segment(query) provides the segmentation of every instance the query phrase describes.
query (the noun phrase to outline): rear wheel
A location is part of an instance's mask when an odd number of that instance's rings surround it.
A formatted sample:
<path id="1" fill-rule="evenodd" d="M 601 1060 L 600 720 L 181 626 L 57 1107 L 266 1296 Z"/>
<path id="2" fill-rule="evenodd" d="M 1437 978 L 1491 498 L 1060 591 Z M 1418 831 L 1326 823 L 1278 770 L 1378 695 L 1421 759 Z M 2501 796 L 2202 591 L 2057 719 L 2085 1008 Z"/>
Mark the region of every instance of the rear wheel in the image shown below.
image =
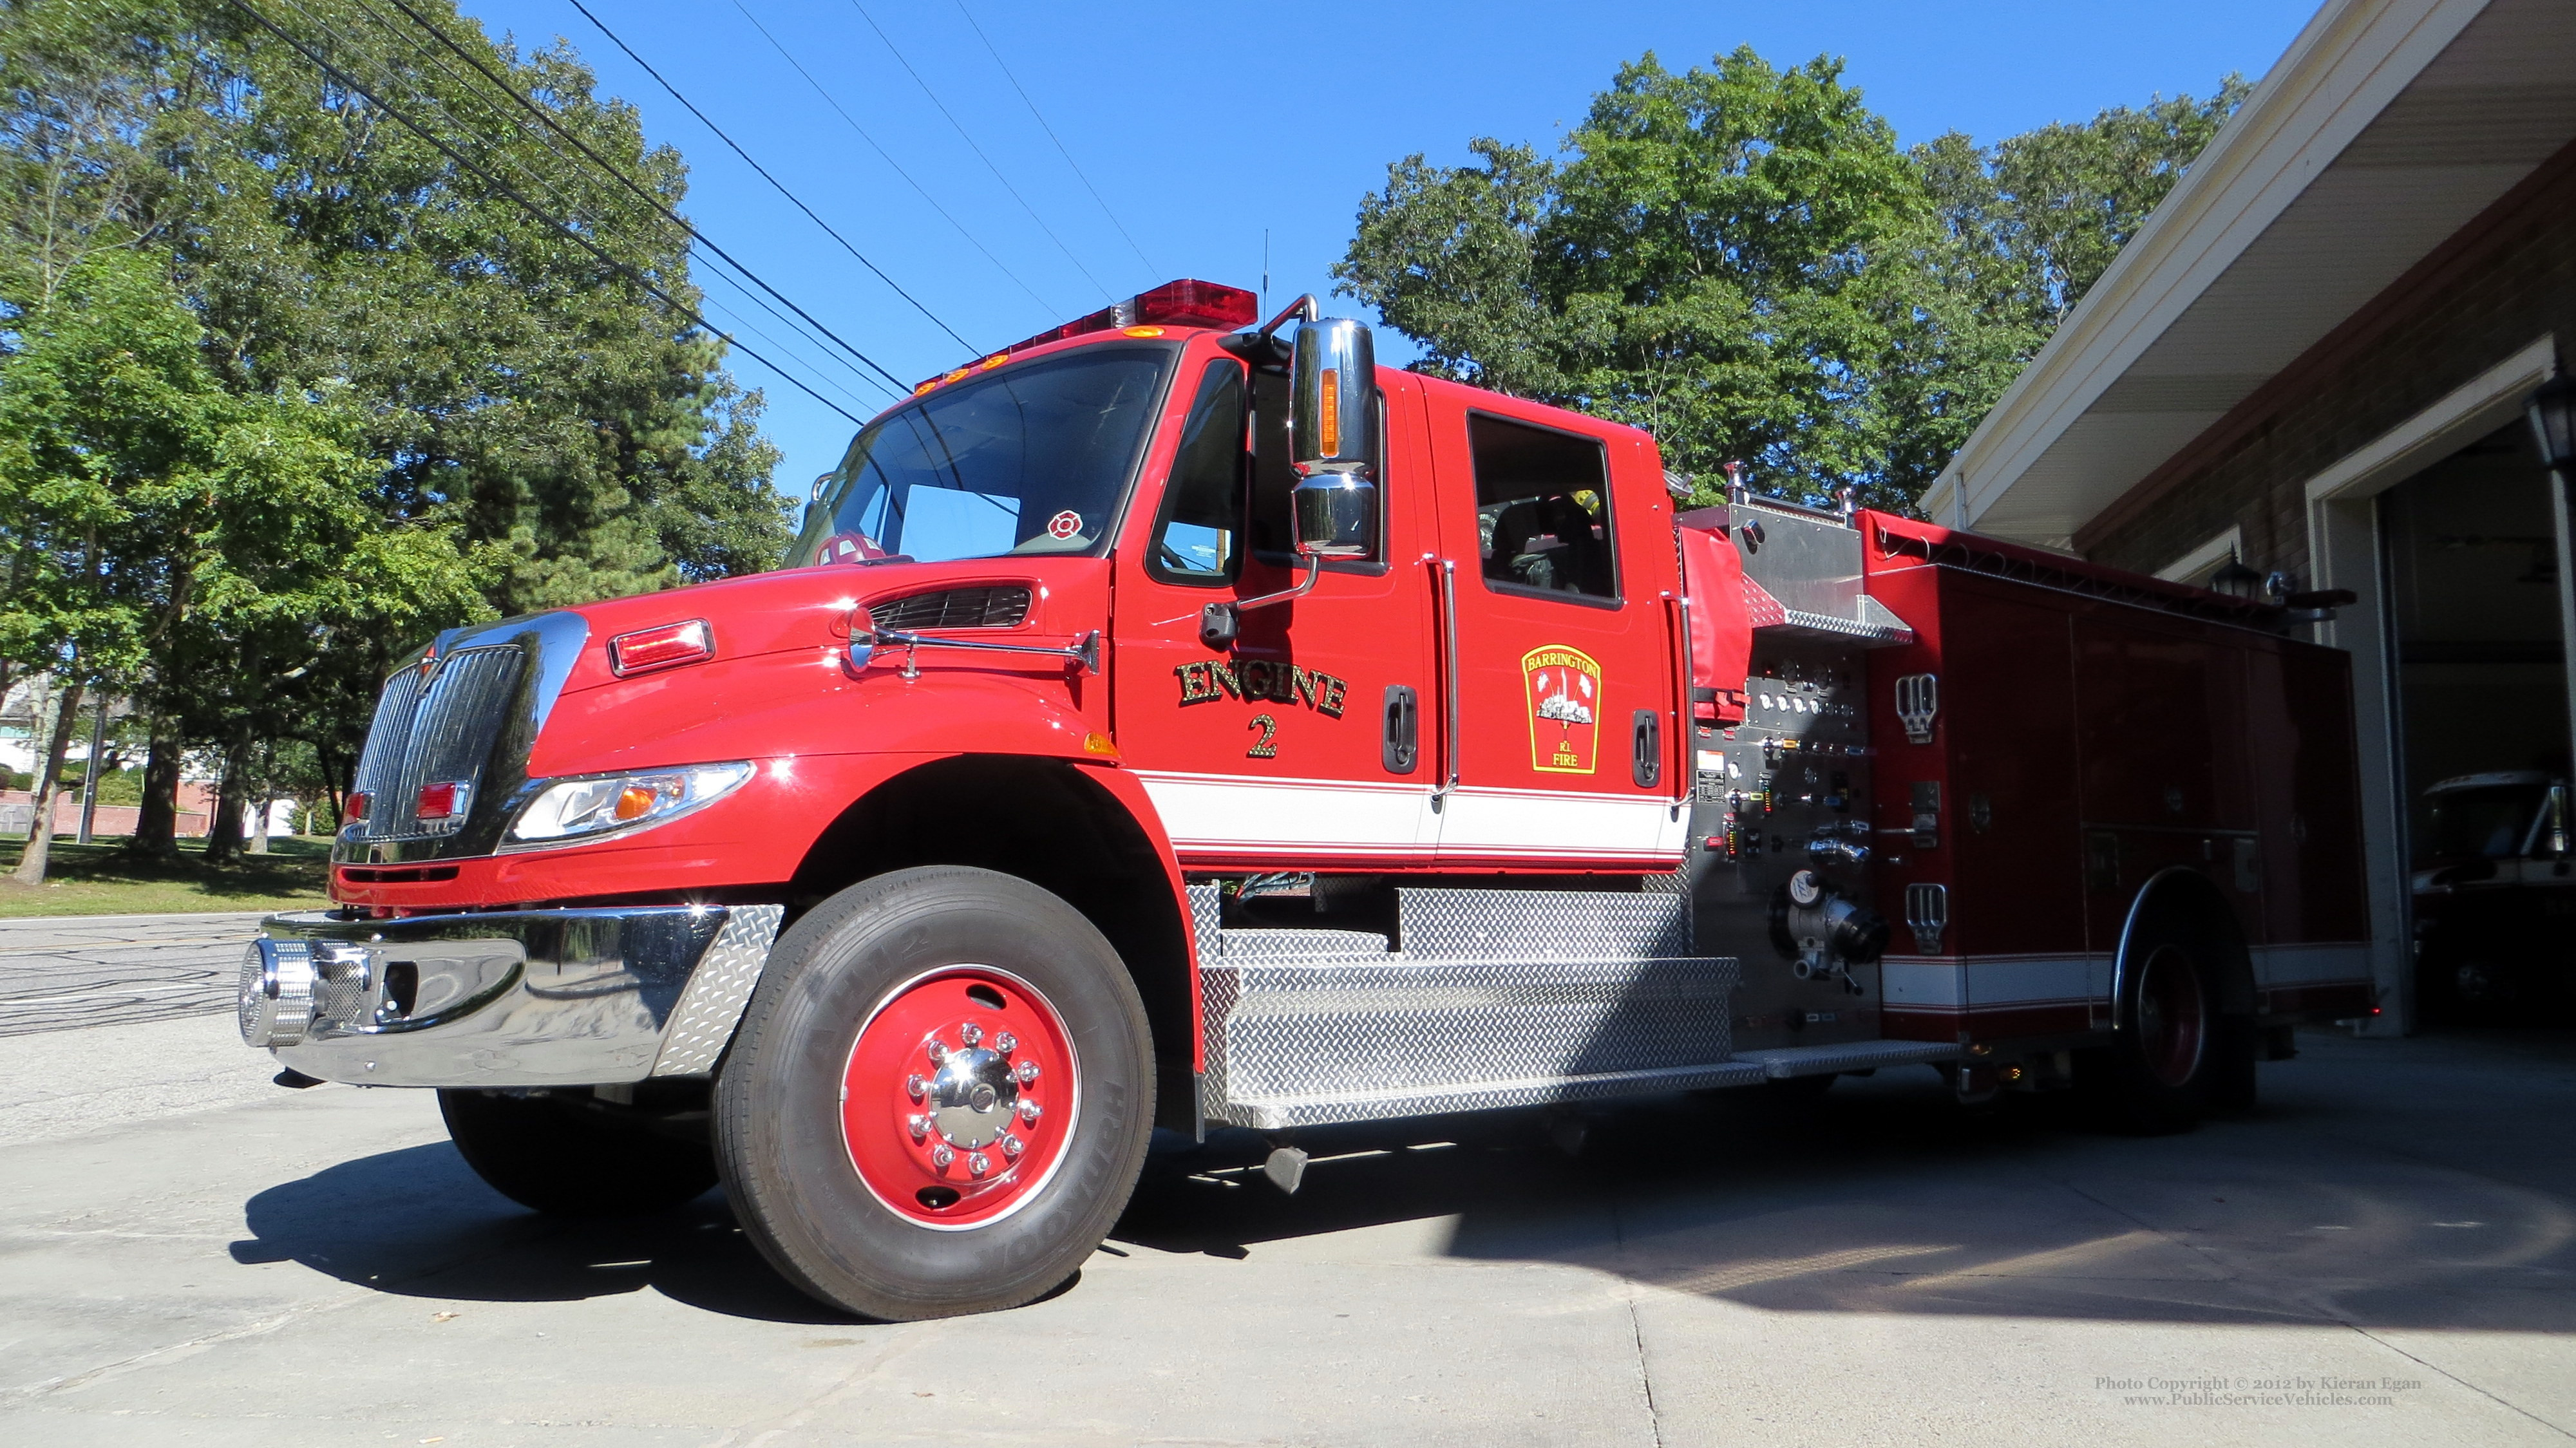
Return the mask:
<path id="1" fill-rule="evenodd" d="M 1007 1308 L 1029 1301 L 1068 1279 L 1106 1234 L 1133 1190 L 1151 1134 L 1154 1072 L 1144 1006 L 1119 956 L 1086 918 L 1053 894 L 1011 876 L 960 867 L 929 867 L 886 874 L 840 892 L 780 937 L 717 1083 L 718 1162 L 744 1230 L 779 1272 L 812 1296 L 871 1318 L 909 1320 Z"/>
<path id="2" fill-rule="evenodd" d="M 574 1217 L 637 1215 L 663 1210 L 694 1198 L 716 1183 L 718 1171 L 705 1143 L 662 1135 L 641 1121 L 613 1115 L 589 1103 L 588 1093 L 513 1093 L 443 1088 L 438 1094 L 442 1114 L 459 1153 L 486 1183 L 521 1205 L 547 1214 Z"/>
<path id="3" fill-rule="evenodd" d="M 2115 1009 L 2115 1036 L 2111 1045 L 2083 1054 L 2078 1074 L 2108 1121 L 2120 1129 L 2151 1135 L 2187 1130 L 2218 1105 L 2251 1105 L 2255 1039 L 2249 1023 L 2224 1013 L 2217 974 L 2220 952 L 2215 942 L 2180 910 L 2164 910 L 2141 919 L 2128 944 L 2128 963 Z"/>

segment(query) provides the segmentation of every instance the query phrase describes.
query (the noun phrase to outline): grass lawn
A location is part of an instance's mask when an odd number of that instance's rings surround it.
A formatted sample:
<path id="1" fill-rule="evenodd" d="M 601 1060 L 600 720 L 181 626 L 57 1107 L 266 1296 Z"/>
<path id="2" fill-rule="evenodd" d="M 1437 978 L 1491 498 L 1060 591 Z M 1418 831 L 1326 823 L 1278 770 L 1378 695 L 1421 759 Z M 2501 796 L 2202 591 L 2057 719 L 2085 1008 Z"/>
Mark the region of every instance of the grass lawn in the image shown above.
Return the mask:
<path id="1" fill-rule="evenodd" d="M 85 847 L 59 836 L 51 847 L 46 884 L 32 889 L 10 883 L 4 872 L 15 868 L 24 848 L 24 836 L 0 836 L 0 917 L 103 915 L 303 909 L 326 907 L 328 840 L 323 838 L 273 838 L 269 855 L 241 855 L 239 864 L 213 867 L 203 859 L 203 841 L 181 839 L 177 859 L 163 862 L 133 860 L 123 852 L 123 838 L 109 838 Z"/>

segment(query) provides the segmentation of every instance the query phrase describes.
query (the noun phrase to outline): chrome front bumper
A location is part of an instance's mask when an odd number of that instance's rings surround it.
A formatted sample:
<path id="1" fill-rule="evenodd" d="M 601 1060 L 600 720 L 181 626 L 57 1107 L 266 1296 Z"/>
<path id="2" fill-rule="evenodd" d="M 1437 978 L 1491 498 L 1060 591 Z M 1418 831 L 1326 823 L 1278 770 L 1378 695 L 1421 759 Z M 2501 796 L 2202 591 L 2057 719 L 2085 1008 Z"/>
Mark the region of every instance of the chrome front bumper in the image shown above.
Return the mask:
<path id="1" fill-rule="evenodd" d="M 272 916 L 244 958 L 238 1016 L 245 1041 L 268 1048 L 288 1067 L 321 1079 L 366 1085 L 516 1087 L 627 1084 L 655 1077 L 709 1075 L 736 1027 L 780 925 L 782 906 L 541 910 L 350 920 L 319 911 Z"/>

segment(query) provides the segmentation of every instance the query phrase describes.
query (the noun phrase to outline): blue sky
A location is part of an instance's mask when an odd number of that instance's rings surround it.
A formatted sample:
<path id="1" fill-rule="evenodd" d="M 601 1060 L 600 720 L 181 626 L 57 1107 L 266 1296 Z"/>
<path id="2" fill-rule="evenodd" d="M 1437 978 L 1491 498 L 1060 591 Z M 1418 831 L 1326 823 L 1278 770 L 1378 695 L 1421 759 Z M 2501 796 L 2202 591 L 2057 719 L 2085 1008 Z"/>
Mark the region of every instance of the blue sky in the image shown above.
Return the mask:
<path id="1" fill-rule="evenodd" d="M 1670 3 L 1615 5 L 1484 3 L 1091 6 L 1006 0 L 640 0 L 586 0 L 640 54 L 971 348 L 905 303 L 751 172 L 563 0 L 464 0 L 465 12 L 527 47 L 567 37 L 601 76 L 602 90 L 638 105 L 650 138 L 679 147 L 694 173 L 687 210 L 700 229 L 901 379 L 912 381 L 1175 276 L 1258 286 L 1267 230 L 1272 300 L 1327 289 L 1361 195 L 1382 184 L 1387 163 L 1415 151 L 1453 163 L 1477 134 L 1552 147 L 1621 63 L 1650 50 L 1676 70 L 1745 43 L 1779 65 L 1832 54 L 1908 144 L 1956 128 L 1985 141 L 2160 94 L 2205 94 L 2230 70 L 2259 79 L 2316 9 L 2308 0 L 2056 0 L 2052 3 Z M 737 353 L 736 375 L 769 396 L 766 428 L 787 454 L 776 480 L 791 495 L 835 462 L 853 427 Z M 795 369 L 852 412 L 867 416 L 885 401 L 700 270 L 701 285 L 806 362 Z M 1105 213 L 995 62 L 996 50 L 1107 204 Z M 1382 334 L 1381 356 L 1405 358 L 1400 339 Z M 780 48 L 832 95 L 820 96 Z"/>

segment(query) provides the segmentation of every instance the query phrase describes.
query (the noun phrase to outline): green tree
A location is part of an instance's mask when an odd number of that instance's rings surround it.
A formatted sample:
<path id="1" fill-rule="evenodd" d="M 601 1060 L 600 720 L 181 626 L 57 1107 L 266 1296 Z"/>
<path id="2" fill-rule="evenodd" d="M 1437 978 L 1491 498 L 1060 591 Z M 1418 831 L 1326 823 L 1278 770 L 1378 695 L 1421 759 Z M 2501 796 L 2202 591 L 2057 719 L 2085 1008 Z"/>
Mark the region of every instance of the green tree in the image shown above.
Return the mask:
<path id="1" fill-rule="evenodd" d="M 1354 243 L 1334 272 L 1339 285 L 1424 345 L 1428 369 L 1624 420 L 1656 432 L 1671 466 L 1703 478 L 1738 456 L 1809 496 L 1850 484 L 1883 496 L 1902 486 L 1885 473 L 1873 383 L 1884 360 L 1919 323 L 1908 293 L 1931 208 L 1919 177 L 1888 127 L 1828 58 L 1783 70 L 1745 48 L 1676 75 L 1650 55 L 1624 68 L 1567 138 L 1561 163 L 1485 138 L 1470 144 L 1483 165 L 1442 169 L 1414 156 L 1391 166 L 1387 188 L 1363 200 Z"/>
<path id="2" fill-rule="evenodd" d="M 476 585 L 501 564 L 496 550 L 460 548 L 454 525 L 418 526 L 384 518 L 368 497 L 374 466 L 355 446 L 356 421 L 338 398 L 295 393 L 239 395 L 222 388 L 206 360 L 202 327 L 149 257 L 133 249 L 97 248 L 70 265 L 47 300 L 17 318 L 18 347 L 0 360 L 0 529 L 14 546 L 12 586 L 0 600 L 0 657 L 55 673 L 66 685 L 44 780 L 59 776 L 84 688 L 129 687 L 149 669 L 192 686 L 161 691 L 198 702 L 252 692 L 277 710 L 297 703 L 295 675 L 257 665 L 302 653 L 307 674 L 333 638 L 463 619 L 483 606 Z M 17 878 L 41 882 L 50 834 L 49 801 L 44 797 Z M 234 748 L 247 749 L 252 721 L 240 712 L 199 722 Z"/>
<path id="3" fill-rule="evenodd" d="M 1435 167 L 1417 153 L 1390 166 L 1386 188 L 1365 197 L 1336 283 L 1422 347 L 1421 369 L 1625 421 L 1654 431 L 1668 464 L 1695 477 L 1705 498 L 1722 461 L 1749 460 L 1768 487 L 1819 502 L 1846 486 L 1878 506 L 1909 506 L 2244 96 L 2233 78 L 2207 103 L 2185 97 L 2016 136 L 1988 149 L 1954 133 L 1906 152 L 1830 58 L 1782 70 L 1742 49 L 1676 75 L 1650 55 L 1620 71 L 1552 161 L 1526 147 L 1478 137 L 1467 166 Z"/>
<path id="4" fill-rule="evenodd" d="M 192 326 L 199 373 L 157 373 L 211 410 L 190 454 L 219 499 L 168 523 L 166 551 L 126 587 L 157 609 L 133 689 L 153 723 L 145 847 L 169 845 L 167 801 L 182 750 L 212 745 L 235 771 L 249 768 L 246 740 L 297 736 L 344 789 L 380 678 L 402 648 L 473 613 L 528 611 L 768 566 L 786 540 L 788 503 L 768 485 L 778 454 L 758 433 L 760 402 L 723 371 L 723 346 L 634 277 L 693 307 L 687 235 L 636 190 L 678 208 L 686 176 L 677 153 L 645 145 L 633 108 L 598 98 L 580 60 L 563 46 L 526 54 L 494 44 L 443 0 L 404 2 L 607 163 L 606 175 L 382 0 L 276 0 L 256 8 L 296 37 L 291 46 L 221 0 L 0 0 L 0 306 L 19 313 L 18 336 L 100 254 L 130 255 L 172 290 Z M 563 213 L 589 246 L 509 200 L 505 186 Z M 390 105 L 440 137 L 444 151 L 392 119 Z M 356 83 L 332 80 L 298 44 Z"/>

